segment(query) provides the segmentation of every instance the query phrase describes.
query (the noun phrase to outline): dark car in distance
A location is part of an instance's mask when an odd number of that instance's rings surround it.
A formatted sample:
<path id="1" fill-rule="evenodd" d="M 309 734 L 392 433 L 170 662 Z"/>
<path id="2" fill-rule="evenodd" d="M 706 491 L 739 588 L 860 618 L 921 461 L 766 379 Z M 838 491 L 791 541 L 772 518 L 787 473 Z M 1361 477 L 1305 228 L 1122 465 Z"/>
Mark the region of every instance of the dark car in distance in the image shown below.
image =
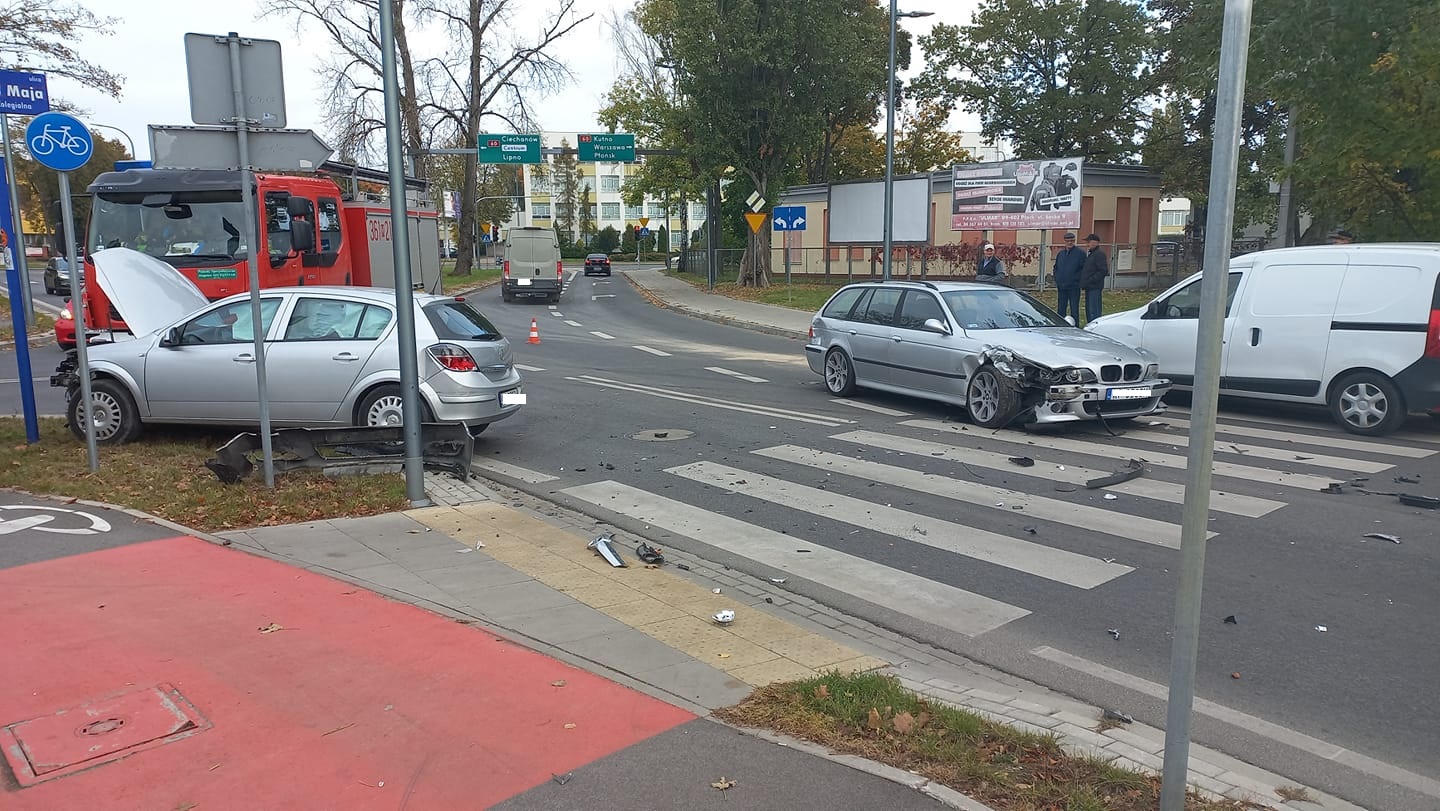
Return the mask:
<path id="1" fill-rule="evenodd" d="M 607 277 L 611 275 L 611 264 L 608 255 L 601 253 L 591 253 L 586 256 L 585 261 L 584 276 L 597 275 L 603 275 Z"/>
<path id="2" fill-rule="evenodd" d="M 68 269 L 68 260 L 61 255 L 48 259 L 43 276 L 43 281 L 45 292 L 51 295 L 69 295 L 71 291 L 71 278 Z"/>

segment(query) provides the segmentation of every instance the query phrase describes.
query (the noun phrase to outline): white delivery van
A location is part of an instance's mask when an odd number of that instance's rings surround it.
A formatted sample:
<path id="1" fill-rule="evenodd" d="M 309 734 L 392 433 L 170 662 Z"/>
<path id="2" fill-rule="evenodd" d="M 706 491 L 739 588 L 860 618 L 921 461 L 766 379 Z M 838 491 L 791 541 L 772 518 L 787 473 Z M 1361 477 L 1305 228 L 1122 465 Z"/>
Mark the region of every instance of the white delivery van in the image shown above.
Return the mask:
<path id="1" fill-rule="evenodd" d="M 541 227 L 517 227 L 509 229 L 504 242 L 504 259 L 501 289 L 503 301 L 512 302 L 517 296 L 544 297 L 553 302 L 558 302 L 563 291 L 563 263 L 557 238 L 553 229 Z"/>
<path id="2" fill-rule="evenodd" d="M 1356 434 L 1378 435 L 1396 431 L 1408 413 L 1440 414 L 1440 243 L 1332 245 L 1279 249 L 1244 255 L 1230 259 L 1222 350 L 1220 394 L 1327 405 L 1340 426 Z M 1144 308 L 1108 315 L 1088 324 L 1086 328 L 1136 347 L 1146 348 L 1158 355 L 1161 374 L 1183 389 L 1190 387 L 1194 380 L 1201 277 L 1198 273 L 1167 290 Z"/>

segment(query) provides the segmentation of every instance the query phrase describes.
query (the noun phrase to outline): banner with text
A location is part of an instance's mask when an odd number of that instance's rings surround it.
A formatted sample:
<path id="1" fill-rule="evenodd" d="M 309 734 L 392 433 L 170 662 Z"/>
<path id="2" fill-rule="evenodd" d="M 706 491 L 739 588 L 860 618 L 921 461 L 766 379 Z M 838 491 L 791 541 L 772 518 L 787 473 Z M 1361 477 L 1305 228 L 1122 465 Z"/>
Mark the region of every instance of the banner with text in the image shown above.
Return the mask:
<path id="1" fill-rule="evenodd" d="M 1071 158 L 1028 160 L 955 165 L 952 170 L 953 190 L 952 229 L 957 230 L 1079 228 L 1081 202 L 1083 195 L 1083 158 Z"/>

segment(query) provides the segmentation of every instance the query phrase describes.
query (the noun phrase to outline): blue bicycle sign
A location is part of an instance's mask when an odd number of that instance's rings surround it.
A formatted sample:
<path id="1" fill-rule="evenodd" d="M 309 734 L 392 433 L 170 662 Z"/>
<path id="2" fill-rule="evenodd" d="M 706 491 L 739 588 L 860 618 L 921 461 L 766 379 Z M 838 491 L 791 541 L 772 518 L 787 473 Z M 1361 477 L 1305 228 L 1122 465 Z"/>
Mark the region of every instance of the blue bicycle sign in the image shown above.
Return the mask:
<path id="1" fill-rule="evenodd" d="M 48 168 L 62 172 L 68 172 L 79 168 L 87 162 L 93 153 L 93 139 L 87 128 L 78 120 L 64 113 L 48 112 L 32 118 L 26 130 L 26 144 L 32 156 L 40 163 Z"/>

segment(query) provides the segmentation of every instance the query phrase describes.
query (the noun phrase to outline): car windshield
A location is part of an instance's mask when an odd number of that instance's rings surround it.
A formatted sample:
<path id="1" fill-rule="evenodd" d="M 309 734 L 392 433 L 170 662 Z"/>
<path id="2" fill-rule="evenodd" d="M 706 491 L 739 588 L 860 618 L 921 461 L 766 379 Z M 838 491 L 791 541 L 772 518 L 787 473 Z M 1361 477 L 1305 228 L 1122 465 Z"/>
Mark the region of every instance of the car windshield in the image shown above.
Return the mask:
<path id="1" fill-rule="evenodd" d="M 1045 305 L 1026 294 L 1012 289 L 972 289 L 947 291 L 940 294 L 961 328 L 968 330 L 983 330 L 1071 326 L 1063 318 Z"/>
<path id="2" fill-rule="evenodd" d="M 178 267 L 229 264 L 246 257 L 247 241 L 243 238 L 244 210 L 238 189 L 234 191 L 176 192 L 157 202 L 156 195 L 137 193 L 102 193 L 96 197 L 89 230 L 89 251 L 111 247 L 128 247 L 148 254 Z"/>

